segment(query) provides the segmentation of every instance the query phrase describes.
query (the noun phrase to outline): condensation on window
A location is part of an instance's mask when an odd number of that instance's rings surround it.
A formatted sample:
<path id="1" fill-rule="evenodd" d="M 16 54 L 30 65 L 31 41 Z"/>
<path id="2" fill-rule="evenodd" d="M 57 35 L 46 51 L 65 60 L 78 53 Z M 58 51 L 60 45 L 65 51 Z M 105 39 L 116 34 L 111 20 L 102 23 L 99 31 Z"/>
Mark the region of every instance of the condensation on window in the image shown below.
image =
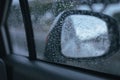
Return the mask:
<path id="1" fill-rule="evenodd" d="M 31 13 L 30 12 L 33 26 L 34 33 L 36 46 L 37 56 L 37 58 L 44 60 L 44 55 L 45 45 L 47 38 L 48 33 L 52 26 L 52 25 L 56 18 L 62 11 L 67 10 L 72 10 L 70 9 L 79 10 L 87 10 L 95 12 L 103 13 L 108 15 L 116 19 L 119 25 L 120 25 L 120 4 L 119 0 L 86 0 L 29 0 L 29 4 Z M 73 60 L 66 62 L 60 64 L 63 64 L 69 65 L 73 66 L 80 67 L 92 70 L 94 70 L 107 73 L 118 75 L 120 75 L 119 67 L 120 67 L 119 61 L 120 59 L 120 54 L 118 53 L 114 55 L 113 56 L 106 59 L 105 59 L 98 61 L 82 61 L 76 62 L 78 61 L 71 61 Z"/>
<path id="2" fill-rule="evenodd" d="M 73 1 L 55 0 L 47 0 L 43 1 L 39 0 L 32 0 L 34 1 L 29 1 L 30 10 L 31 12 L 31 16 L 33 27 L 34 32 L 35 40 L 36 45 L 37 57 L 41 59 L 44 58 L 44 52 L 45 48 L 46 38 L 55 18 L 59 15 L 59 13 L 65 10 L 74 9 L 75 7 L 75 3 Z"/>
<path id="3" fill-rule="evenodd" d="M 8 29 L 10 34 L 10 38 L 11 40 L 13 53 L 16 54 L 27 56 L 28 56 L 28 51 L 26 38 L 24 26 L 22 15 L 20 8 L 20 6 L 18 0 L 13 0 L 12 5 L 10 9 L 10 13 L 9 14 L 7 23 L 8 25 Z"/>

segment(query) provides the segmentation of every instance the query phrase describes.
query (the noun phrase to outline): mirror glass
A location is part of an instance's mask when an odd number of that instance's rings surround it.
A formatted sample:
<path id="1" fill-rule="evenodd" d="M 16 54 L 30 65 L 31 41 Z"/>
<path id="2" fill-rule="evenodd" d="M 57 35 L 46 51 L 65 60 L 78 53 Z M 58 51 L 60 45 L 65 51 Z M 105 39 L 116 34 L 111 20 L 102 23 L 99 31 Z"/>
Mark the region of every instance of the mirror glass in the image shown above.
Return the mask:
<path id="1" fill-rule="evenodd" d="M 108 31 L 108 30 L 106 22 L 101 19 L 98 18 L 94 16 L 84 15 L 71 15 L 67 17 L 66 18 L 62 26 L 61 44 L 61 50 L 63 51 L 61 51 L 64 56 L 72 58 L 79 58 L 92 57 L 96 57 L 104 55 L 109 48 L 110 44 L 109 36 Z"/>

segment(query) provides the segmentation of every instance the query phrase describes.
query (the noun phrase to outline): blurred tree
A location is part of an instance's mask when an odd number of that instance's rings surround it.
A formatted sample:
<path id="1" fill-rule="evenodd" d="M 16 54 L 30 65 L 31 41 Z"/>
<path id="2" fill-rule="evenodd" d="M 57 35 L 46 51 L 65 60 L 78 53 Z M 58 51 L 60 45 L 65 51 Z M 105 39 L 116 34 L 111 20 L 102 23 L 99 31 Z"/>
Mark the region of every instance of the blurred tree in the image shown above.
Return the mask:
<path id="1" fill-rule="evenodd" d="M 21 25 L 23 23 L 22 16 L 21 12 L 20 7 L 19 5 L 15 5 L 11 6 L 10 12 L 8 20 L 9 24 L 8 22 L 9 25 L 14 27 L 15 25 L 18 29 L 20 26 L 18 25 Z"/>
<path id="2" fill-rule="evenodd" d="M 39 16 L 40 16 L 44 15 L 46 11 L 50 10 L 50 9 L 52 5 L 52 3 L 46 3 L 48 4 L 43 3 L 42 4 L 40 0 L 36 0 L 32 1 L 30 4 L 29 2 L 31 14 L 34 15 L 35 21 L 35 22 L 38 21 Z"/>
<path id="3" fill-rule="evenodd" d="M 77 5 L 74 3 L 77 1 L 69 0 L 59 0 L 54 3 L 53 4 L 53 8 L 54 12 L 53 10 L 55 16 L 56 16 L 61 12 L 65 10 L 74 9 Z"/>

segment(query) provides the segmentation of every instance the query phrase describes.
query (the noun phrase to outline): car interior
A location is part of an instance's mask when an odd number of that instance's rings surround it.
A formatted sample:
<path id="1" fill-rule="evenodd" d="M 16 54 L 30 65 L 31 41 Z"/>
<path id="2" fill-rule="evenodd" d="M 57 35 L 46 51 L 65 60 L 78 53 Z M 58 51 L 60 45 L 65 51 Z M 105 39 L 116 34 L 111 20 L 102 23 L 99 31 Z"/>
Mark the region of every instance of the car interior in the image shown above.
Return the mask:
<path id="1" fill-rule="evenodd" d="M 0 0 L 0 80 L 119 80 L 120 78 L 120 68 L 119 70 L 120 65 L 119 60 L 120 62 L 120 45 L 119 38 L 120 33 L 119 29 L 120 25 L 120 0 L 80 0 L 23 0 Z M 78 44 L 86 46 L 82 47 L 81 51 L 75 52 L 74 50 L 78 49 L 79 46 L 72 46 Z M 88 28 L 87 29 L 83 28 L 78 28 L 79 21 L 81 25 Z M 93 7 L 96 6 L 100 6 L 100 5 L 104 6 L 97 13 L 98 7 Z M 74 31 L 73 27 L 70 26 L 77 26 Z M 73 32 L 69 32 L 71 28 Z M 72 43 L 77 41 L 79 43 Z M 95 52 L 100 54 L 93 54 Z M 94 28 L 91 28 L 91 24 L 92 26 Z M 71 41 L 75 39 L 75 41 Z M 102 25 L 102 29 L 101 26 L 99 26 Z M 72 34 L 72 39 L 71 37 Z"/>

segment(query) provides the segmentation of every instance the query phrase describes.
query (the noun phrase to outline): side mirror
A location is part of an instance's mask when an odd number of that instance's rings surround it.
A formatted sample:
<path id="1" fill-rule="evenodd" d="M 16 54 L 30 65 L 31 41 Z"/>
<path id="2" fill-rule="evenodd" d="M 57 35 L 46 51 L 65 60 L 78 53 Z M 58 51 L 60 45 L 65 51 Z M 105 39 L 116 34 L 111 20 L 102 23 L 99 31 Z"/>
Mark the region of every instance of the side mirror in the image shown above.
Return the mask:
<path id="1" fill-rule="evenodd" d="M 67 57 L 76 58 L 93 57 L 95 57 L 103 55 L 107 52 L 110 46 L 110 43 L 108 30 L 106 22 L 101 19 L 98 18 L 93 16 L 87 15 L 78 15 L 74 14 L 76 15 L 71 15 L 67 17 L 66 18 L 64 22 L 62 27 L 61 44 L 61 50 L 63 55 Z"/>
<path id="2" fill-rule="evenodd" d="M 68 10 L 70 11 L 65 11 L 60 14 L 56 19 L 52 28 L 48 35 L 48 37 L 44 54 L 46 59 L 50 61 L 58 62 L 70 60 L 80 61 L 81 60 L 87 60 L 100 59 L 109 56 L 110 54 L 114 54 L 119 48 L 119 31 L 118 26 L 116 21 L 110 17 L 106 15 L 98 13 L 88 11 L 72 10 Z"/>

